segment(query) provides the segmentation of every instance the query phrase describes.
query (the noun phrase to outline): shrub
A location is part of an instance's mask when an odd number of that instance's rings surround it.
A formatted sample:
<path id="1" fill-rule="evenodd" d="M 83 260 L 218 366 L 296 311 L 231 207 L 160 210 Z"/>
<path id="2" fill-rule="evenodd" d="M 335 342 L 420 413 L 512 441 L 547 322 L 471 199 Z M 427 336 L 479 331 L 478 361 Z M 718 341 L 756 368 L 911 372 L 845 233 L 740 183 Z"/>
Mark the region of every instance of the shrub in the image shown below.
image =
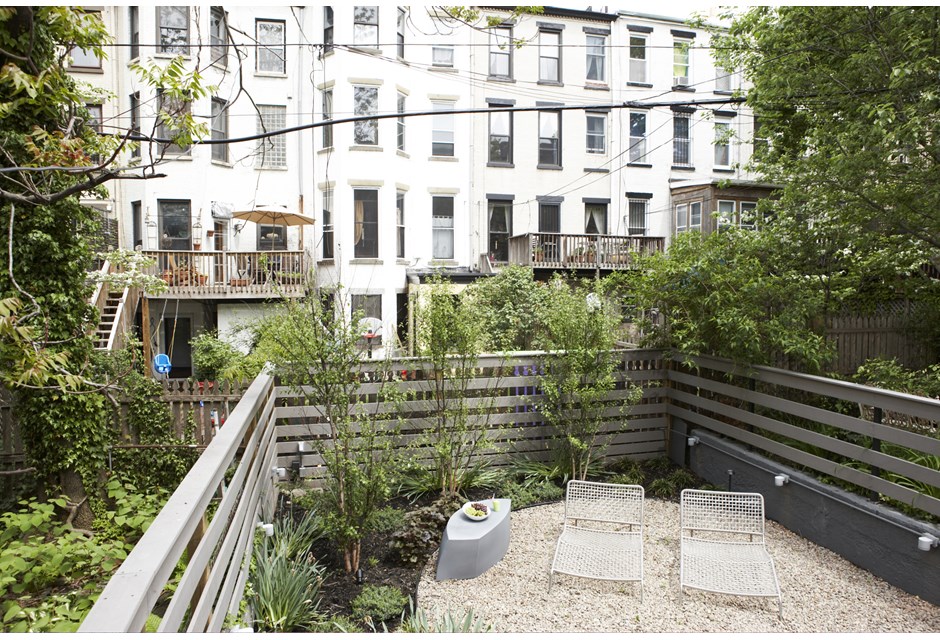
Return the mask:
<path id="1" fill-rule="evenodd" d="M 408 616 L 403 618 L 399 631 L 407 633 L 483 633 L 492 631 L 492 625 L 476 615 L 472 608 L 465 611 L 463 617 L 450 611 L 446 611 L 438 618 L 434 620 L 429 620 L 426 611 L 420 608 L 414 610 L 413 603 L 410 603 L 410 612 Z"/>
<path id="2" fill-rule="evenodd" d="M 403 510 L 392 507 L 386 507 L 373 512 L 372 521 L 369 528 L 378 533 L 391 533 L 403 527 L 406 515 Z"/>
<path id="3" fill-rule="evenodd" d="M 275 554 L 291 559 L 305 559 L 313 543 L 324 536 L 322 519 L 313 511 L 307 511 L 302 517 L 296 518 L 286 515 L 280 518 L 275 526 L 275 535 L 272 542 Z"/>
<path id="4" fill-rule="evenodd" d="M 366 585 L 361 592 L 351 603 L 353 618 L 365 620 L 367 624 L 374 625 L 401 615 L 404 608 L 408 603 L 408 599 L 398 588 L 389 586 Z"/>
<path id="5" fill-rule="evenodd" d="M 319 620 L 308 630 L 317 633 L 361 633 L 367 631 L 359 622 L 348 616 L 342 615 L 333 615 Z"/>
<path id="6" fill-rule="evenodd" d="M 666 499 L 672 498 L 676 496 L 678 492 L 678 488 L 671 476 L 669 477 L 665 477 L 657 478 L 651 482 L 647 490 L 649 494 L 659 498 Z"/>
<path id="7" fill-rule="evenodd" d="M 564 497 L 565 490 L 548 480 L 543 480 L 539 482 L 527 485 L 514 482 L 507 482 L 500 487 L 498 496 L 512 500 L 512 507 L 517 509 L 526 506 L 539 503 L 557 501 Z"/>
<path id="8" fill-rule="evenodd" d="M 443 497 L 430 505 L 414 510 L 406 515 L 404 527 L 393 534 L 390 546 L 397 555 L 400 561 L 406 564 L 417 565 L 427 559 L 439 545 L 442 533 L 451 514 L 461 506 L 460 501 Z"/>

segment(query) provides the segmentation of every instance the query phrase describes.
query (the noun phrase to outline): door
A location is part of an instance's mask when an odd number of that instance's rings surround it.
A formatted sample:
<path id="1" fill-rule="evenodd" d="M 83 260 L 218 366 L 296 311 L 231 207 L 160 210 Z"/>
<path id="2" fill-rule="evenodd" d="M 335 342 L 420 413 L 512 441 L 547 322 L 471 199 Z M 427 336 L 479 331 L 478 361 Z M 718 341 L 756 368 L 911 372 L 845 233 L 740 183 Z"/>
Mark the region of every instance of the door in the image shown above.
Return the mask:
<path id="1" fill-rule="evenodd" d="M 192 358 L 190 342 L 192 338 L 192 320 L 188 317 L 178 317 L 176 318 L 164 318 L 164 338 L 165 352 L 169 357 L 172 367 L 168 377 L 174 378 L 186 378 L 192 376 Z"/>

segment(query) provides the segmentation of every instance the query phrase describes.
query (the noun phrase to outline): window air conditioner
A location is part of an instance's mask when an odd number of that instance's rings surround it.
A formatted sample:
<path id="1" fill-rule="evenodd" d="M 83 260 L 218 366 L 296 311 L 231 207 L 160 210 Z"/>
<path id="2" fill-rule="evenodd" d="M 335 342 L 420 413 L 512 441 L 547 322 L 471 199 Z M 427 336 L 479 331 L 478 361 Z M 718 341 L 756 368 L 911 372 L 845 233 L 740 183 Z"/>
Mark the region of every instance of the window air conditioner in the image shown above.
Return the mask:
<path id="1" fill-rule="evenodd" d="M 674 76 L 673 81 L 673 86 L 686 86 L 689 84 L 689 80 L 687 76 Z"/>

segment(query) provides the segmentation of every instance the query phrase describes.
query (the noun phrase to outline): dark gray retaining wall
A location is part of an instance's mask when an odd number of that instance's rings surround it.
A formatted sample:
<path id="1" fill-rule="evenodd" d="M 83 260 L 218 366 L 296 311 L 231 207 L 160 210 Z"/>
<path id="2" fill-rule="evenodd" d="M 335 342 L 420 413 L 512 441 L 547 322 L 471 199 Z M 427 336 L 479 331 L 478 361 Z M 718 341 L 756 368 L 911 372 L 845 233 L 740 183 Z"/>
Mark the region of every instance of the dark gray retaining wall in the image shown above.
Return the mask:
<path id="1" fill-rule="evenodd" d="M 726 490 L 731 470 L 731 491 L 758 492 L 764 496 L 766 516 L 808 540 L 827 548 L 893 585 L 940 607 L 940 547 L 921 552 L 917 546 L 918 537 L 925 532 L 940 537 L 940 528 L 924 523 L 860 496 L 820 482 L 814 478 L 751 452 L 736 444 L 674 418 L 669 453 L 673 461 L 687 466 L 702 479 Z M 774 485 L 774 475 L 783 473 L 791 478 L 782 488 Z M 691 448 L 686 445 L 688 436 L 699 437 L 699 443 Z"/>

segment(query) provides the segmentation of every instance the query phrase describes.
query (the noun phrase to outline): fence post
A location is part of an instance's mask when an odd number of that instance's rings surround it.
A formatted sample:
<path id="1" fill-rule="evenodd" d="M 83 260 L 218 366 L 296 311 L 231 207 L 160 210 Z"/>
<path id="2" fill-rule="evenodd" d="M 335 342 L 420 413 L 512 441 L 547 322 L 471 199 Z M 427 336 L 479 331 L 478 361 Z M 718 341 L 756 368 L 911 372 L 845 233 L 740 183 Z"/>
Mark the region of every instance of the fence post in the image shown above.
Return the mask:
<path id="1" fill-rule="evenodd" d="M 877 424 L 882 424 L 883 420 L 883 409 L 880 407 L 873 407 L 873 417 L 872 421 Z M 881 452 L 881 440 L 878 438 L 872 438 L 870 449 L 874 451 Z M 874 476 L 881 477 L 882 471 L 879 467 L 871 466 L 870 473 Z M 873 490 L 870 494 L 871 499 L 874 501 L 879 501 L 879 496 L 878 492 Z"/>

